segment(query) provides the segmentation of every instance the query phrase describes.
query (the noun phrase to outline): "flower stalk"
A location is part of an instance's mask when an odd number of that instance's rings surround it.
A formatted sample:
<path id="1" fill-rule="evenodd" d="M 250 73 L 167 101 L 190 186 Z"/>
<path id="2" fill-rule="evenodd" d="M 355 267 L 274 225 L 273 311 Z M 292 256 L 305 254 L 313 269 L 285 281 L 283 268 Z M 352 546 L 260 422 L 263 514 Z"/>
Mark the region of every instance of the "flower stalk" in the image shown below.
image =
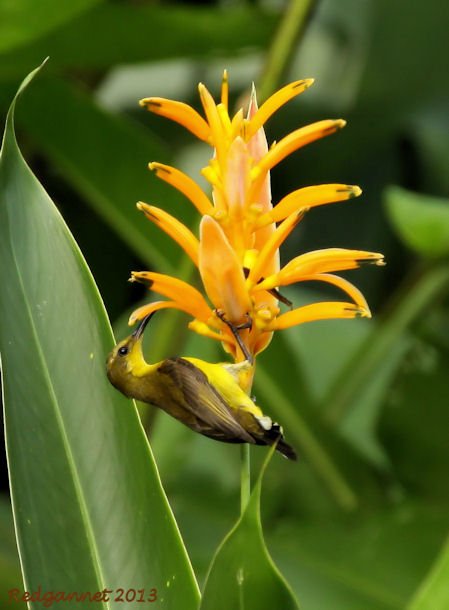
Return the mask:
<path id="1" fill-rule="evenodd" d="M 243 514 L 249 502 L 250 497 L 251 493 L 251 474 L 250 451 L 250 444 L 242 444 L 240 450 L 241 454 L 241 514 Z"/>

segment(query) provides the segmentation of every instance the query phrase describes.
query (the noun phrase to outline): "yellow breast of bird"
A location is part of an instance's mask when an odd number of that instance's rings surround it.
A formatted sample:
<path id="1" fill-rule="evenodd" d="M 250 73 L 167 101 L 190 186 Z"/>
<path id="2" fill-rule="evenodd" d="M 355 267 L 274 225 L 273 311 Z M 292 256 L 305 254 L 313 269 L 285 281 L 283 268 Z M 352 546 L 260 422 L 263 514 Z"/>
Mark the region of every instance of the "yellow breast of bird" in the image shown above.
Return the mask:
<path id="1" fill-rule="evenodd" d="M 213 364 L 194 358 L 184 358 L 202 371 L 206 376 L 209 382 L 222 397 L 231 409 L 236 410 L 242 410 L 259 417 L 264 415 L 261 410 L 240 387 L 236 381 L 234 376 L 227 370 L 226 365 L 218 363 Z"/>
<path id="2" fill-rule="evenodd" d="M 223 435 L 220 431 L 224 423 L 228 426 L 234 417 L 247 430 L 255 426 L 259 428 L 255 417 L 264 417 L 262 412 L 239 386 L 234 375 L 227 370 L 229 364 L 213 364 L 194 358 L 172 358 L 152 365 L 140 363 L 133 368 L 133 375 L 136 382 L 134 396 L 146 402 L 154 404 L 194 430 L 216 438 Z M 214 429 L 218 429 L 217 435 L 213 434 Z"/>

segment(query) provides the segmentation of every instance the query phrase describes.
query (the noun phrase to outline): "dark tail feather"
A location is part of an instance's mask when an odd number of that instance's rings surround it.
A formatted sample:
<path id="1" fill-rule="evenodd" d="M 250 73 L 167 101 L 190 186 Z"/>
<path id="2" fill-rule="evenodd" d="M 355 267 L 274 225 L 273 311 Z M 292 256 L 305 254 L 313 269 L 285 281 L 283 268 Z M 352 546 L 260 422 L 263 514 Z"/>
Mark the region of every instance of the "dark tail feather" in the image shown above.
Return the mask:
<path id="1" fill-rule="evenodd" d="M 282 455 L 288 459 L 295 461 L 297 460 L 297 455 L 294 449 L 284 439 L 282 427 L 277 423 L 273 422 L 272 426 L 267 435 L 271 438 L 271 444 L 276 444 L 276 450 L 280 452 Z"/>
<path id="2" fill-rule="evenodd" d="M 263 430 L 263 435 L 257 437 L 253 434 L 256 444 L 263 445 L 276 445 L 276 450 L 280 452 L 285 458 L 295 461 L 297 460 L 297 455 L 295 450 L 285 441 L 282 428 L 279 424 L 270 420 L 271 426 L 268 430 L 262 426 Z"/>
<path id="3" fill-rule="evenodd" d="M 265 436 L 266 440 L 270 439 L 268 444 L 276 444 L 276 450 L 280 452 L 282 455 L 288 459 L 295 461 L 297 460 L 297 455 L 294 449 L 286 442 L 284 438 L 282 429 L 279 424 L 273 423 L 271 430 L 269 430 Z"/>
<path id="4" fill-rule="evenodd" d="M 294 449 L 287 443 L 285 441 L 282 437 L 279 437 L 279 439 L 277 442 L 276 446 L 276 450 L 280 452 L 283 456 L 290 460 L 297 461 L 297 455 Z"/>

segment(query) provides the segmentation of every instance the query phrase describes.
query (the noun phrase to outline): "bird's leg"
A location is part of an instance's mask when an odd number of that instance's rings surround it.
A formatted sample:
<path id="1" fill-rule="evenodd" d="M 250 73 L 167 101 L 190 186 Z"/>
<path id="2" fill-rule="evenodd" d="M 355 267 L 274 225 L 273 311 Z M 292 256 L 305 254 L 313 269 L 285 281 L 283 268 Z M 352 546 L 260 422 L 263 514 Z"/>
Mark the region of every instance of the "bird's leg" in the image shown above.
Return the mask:
<path id="1" fill-rule="evenodd" d="M 226 324 L 231 331 L 235 338 L 243 354 L 248 362 L 252 365 L 254 361 L 252 356 L 243 342 L 240 336 L 239 331 L 252 328 L 252 319 L 248 313 L 246 315 L 246 322 L 236 325 L 226 319 L 224 311 L 220 309 L 216 309 L 215 313 L 220 320 Z"/>
<path id="2" fill-rule="evenodd" d="M 283 295 L 275 288 L 271 289 L 267 290 L 269 291 L 266 291 L 291 309 L 293 308 L 293 303 L 288 298 Z"/>
<path id="3" fill-rule="evenodd" d="M 270 289 L 267 289 L 267 292 L 273 296 L 278 300 L 289 307 L 291 310 L 293 307 L 293 303 L 286 297 L 280 293 L 278 289 L 274 288 Z M 244 276 L 246 280 L 247 279 L 251 270 L 247 267 L 243 267 Z M 257 283 L 261 283 L 265 279 L 262 275 Z"/>

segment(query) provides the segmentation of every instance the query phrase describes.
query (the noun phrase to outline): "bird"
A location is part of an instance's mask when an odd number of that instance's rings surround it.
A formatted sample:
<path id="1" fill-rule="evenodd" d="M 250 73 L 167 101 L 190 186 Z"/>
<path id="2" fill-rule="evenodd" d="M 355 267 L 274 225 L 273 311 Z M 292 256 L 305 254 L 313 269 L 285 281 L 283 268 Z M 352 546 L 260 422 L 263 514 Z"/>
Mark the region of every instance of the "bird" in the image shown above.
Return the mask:
<path id="1" fill-rule="evenodd" d="M 228 443 L 247 443 L 259 445 L 276 445 L 277 451 L 290 460 L 297 460 L 296 451 L 284 440 L 282 427 L 268 418 L 240 386 L 238 382 L 240 376 L 251 368 L 251 363 L 247 361 L 236 363 L 211 363 L 197 358 L 176 356 L 167 358 L 159 362 L 152 364 L 146 362 L 142 350 L 142 341 L 145 329 L 154 311 L 142 319 L 134 332 L 116 345 L 107 357 L 106 371 L 110 383 L 124 395 L 158 407 L 194 431 L 212 439 Z"/>

